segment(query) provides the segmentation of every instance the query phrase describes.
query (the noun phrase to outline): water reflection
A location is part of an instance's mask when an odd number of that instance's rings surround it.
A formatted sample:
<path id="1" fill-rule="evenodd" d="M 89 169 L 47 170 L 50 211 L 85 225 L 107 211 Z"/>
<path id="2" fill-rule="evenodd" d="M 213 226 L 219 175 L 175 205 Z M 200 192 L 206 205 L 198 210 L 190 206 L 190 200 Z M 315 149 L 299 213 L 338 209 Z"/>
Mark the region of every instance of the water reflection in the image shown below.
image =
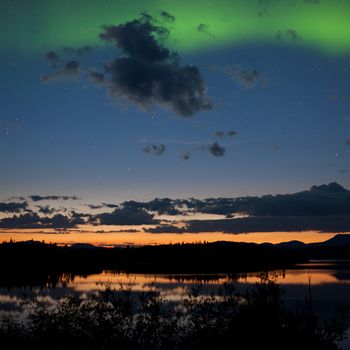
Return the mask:
<path id="1" fill-rule="evenodd" d="M 234 283 L 238 291 L 242 291 L 250 285 L 259 281 L 259 273 L 230 274 L 146 274 L 124 273 L 112 271 L 104 271 L 100 273 L 84 274 L 53 274 L 46 277 L 46 281 L 36 285 L 34 280 L 28 284 L 14 283 L 16 276 L 12 276 L 12 284 L 6 285 L 6 280 L 1 280 L 0 295 L 0 312 L 15 311 L 20 313 L 23 303 L 31 299 L 42 300 L 53 302 L 68 295 L 85 295 L 96 293 L 107 285 L 114 289 L 126 288 L 135 294 L 152 291 L 158 291 L 164 299 L 175 301 L 184 297 L 194 288 L 198 288 L 199 293 L 203 295 L 214 295 L 218 294 L 221 286 L 225 283 Z M 300 265 L 293 269 L 272 271 L 267 273 L 268 277 L 276 280 L 285 292 L 284 299 L 287 304 L 294 306 L 303 301 L 308 295 L 310 282 L 314 308 L 321 314 L 327 317 L 334 311 L 335 307 L 342 305 L 350 309 L 350 262 L 322 261 L 313 261 L 308 264 Z"/>

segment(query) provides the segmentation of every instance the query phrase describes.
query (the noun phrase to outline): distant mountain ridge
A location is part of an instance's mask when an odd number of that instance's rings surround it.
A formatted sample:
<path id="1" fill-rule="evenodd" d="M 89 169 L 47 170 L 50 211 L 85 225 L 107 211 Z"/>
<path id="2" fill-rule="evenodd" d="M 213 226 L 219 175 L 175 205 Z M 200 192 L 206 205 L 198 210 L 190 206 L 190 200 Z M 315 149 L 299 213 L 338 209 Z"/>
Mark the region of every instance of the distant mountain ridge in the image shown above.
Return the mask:
<path id="1" fill-rule="evenodd" d="M 318 191 L 328 193 L 345 193 L 350 192 L 350 191 L 346 189 L 342 186 L 336 182 L 332 182 L 330 183 L 317 186 L 315 185 L 311 187 L 310 191 Z"/>
<path id="2" fill-rule="evenodd" d="M 330 239 L 323 242 L 317 243 L 313 243 L 313 245 L 330 246 L 341 246 L 350 245 L 350 234 L 337 234 L 337 235 Z"/>
<path id="3" fill-rule="evenodd" d="M 287 241 L 289 242 L 283 242 L 275 244 L 275 245 L 279 247 L 286 248 L 296 249 L 305 247 L 309 246 L 310 247 L 329 247 L 333 246 L 334 247 L 338 247 L 350 245 L 350 234 L 338 234 L 333 237 L 332 238 L 325 241 L 317 242 L 308 244 L 297 240 Z"/>

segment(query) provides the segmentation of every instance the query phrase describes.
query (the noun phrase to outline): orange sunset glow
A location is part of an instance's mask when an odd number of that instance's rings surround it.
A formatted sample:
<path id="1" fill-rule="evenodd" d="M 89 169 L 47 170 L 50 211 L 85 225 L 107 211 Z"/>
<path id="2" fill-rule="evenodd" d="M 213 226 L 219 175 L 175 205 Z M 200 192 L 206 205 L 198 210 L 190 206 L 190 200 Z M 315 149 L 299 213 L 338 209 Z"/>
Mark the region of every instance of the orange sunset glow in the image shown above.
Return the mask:
<path id="1" fill-rule="evenodd" d="M 8 241 L 12 240 L 19 241 L 26 241 L 30 240 L 43 241 L 46 243 L 67 244 L 69 245 L 82 242 L 100 246 L 131 245 L 153 245 L 183 243 L 208 242 L 222 241 L 254 243 L 270 243 L 274 244 L 296 240 L 306 243 L 322 242 L 335 236 L 335 233 L 322 233 L 315 231 L 291 232 L 260 232 L 241 234 L 229 234 L 218 232 L 184 233 L 179 234 L 173 233 L 161 233 L 157 234 L 145 232 L 112 232 L 98 232 L 102 227 L 90 227 L 86 230 L 82 227 L 77 231 L 72 230 L 64 233 L 59 232 L 48 229 L 36 230 L 0 230 L 0 241 Z M 115 229 L 120 230 L 120 226 Z"/>

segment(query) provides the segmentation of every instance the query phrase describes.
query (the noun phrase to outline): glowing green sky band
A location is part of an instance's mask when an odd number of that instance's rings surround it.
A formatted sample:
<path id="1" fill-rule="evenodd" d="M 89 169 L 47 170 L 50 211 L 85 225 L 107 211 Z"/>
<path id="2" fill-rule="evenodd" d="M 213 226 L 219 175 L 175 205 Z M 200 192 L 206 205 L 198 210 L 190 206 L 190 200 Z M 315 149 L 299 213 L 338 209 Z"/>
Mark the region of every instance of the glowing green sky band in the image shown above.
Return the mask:
<path id="1" fill-rule="evenodd" d="M 4 50 L 21 50 L 29 53 L 66 46 L 79 46 L 89 44 L 101 44 L 97 37 L 102 24 L 119 24 L 138 17 L 141 11 L 146 11 L 158 18 L 161 10 L 166 11 L 176 17 L 176 22 L 167 24 L 171 32 L 168 45 L 183 52 L 196 51 L 202 49 L 248 42 L 277 42 L 276 34 L 279 30 L 282 34 L 292 28 L 301 38 L 297 44 L 319 48 L 334 54 L 343 54 L 350 53 L 350 2 L 346 0 L 258 0 L 63 0 L 21 0 L 17 1 L 3 0 L 1 4 L 1 24 L 0 48 Z M 281 39 L 286 42 L 295 44 L 295 40 L 287 36 Z M 205 24 L 206 31 L 197 31 L 200 23 Z"/>

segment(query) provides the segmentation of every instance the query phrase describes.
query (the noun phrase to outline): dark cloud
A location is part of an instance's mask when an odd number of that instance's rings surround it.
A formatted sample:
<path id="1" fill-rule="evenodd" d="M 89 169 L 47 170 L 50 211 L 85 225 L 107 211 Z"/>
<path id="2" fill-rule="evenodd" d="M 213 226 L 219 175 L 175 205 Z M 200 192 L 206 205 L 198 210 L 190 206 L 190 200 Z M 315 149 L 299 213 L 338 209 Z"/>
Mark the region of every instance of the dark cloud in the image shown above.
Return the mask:
<path id="1" fill-rule="evenodd" d="M 338 171 L 338 173 L 343 174 L 347 173 L 349 171 L 346 169 L 342 169 Z"/>
<path id="2" fill-rule="evenodd" d="M 265 8 L 261 8 L 258 13 L 259 17 L 262 17 L 268 15 L 269 11 L 266 7 Z"/>
<path id="3" fill-rule="evenodd" d="M 104 205 L 97 205 L 91 204 L 87 204 L 86 206 L 93 210 L 98 209 L 100 209 L 104 208 Z"/>
<path id="4" fill-rule="evenodd" d="M 222 146 L 217 142 L 213 142 L 215 143 L 207 144 L 201 144 L 199 143 L 191 145 L 193 146 L 191 150 L 188 150 L 181 155 L 180 158 L 182 160 L 188 160 L 192 157 L 192 153 L 197 150 L 204 151 L 202 152 L 207 152 L 216 157 L 221 157 L 225 154 L 226 150 L 226 148 Z M 222 132 L 218 132 L 214 134 L 217 136 L 215 137 L 219 137 L 221 138 L 229 134 Z"/>
<path id="5" fill-rule="evenodd" d="M 99 205 L 89 204 L 85 205 L 91 209 L 98 209 L 107 208 L 105 207 L 110 208 L 118 208 L 119 206 L 115 204 L 103 203 Z"/>
<path id="6" fill-rule="evenodd" d="M 204 232 L 220 232 L 236 234 L 254 232 L 293 232 L 311 230 L 323 232 L 348 232 L 350 228 L 350 215 L 337 216 L 329 215 L 324 216 L 288 216 L 270 217 L 270 216 L 229 219 L 215 220 L 198 220 L 189 222 L 185 232 L 197 233 Z"/>
<path id="7" fill-rule="evenodd" d="M 216 132 L 215 133 L 215 137 L 224 137 L 225 136 L 225 132 L 223 131 L 218 131 Z"/>
<path id="8" fill-rule="evenodd" d="M 14 196 L 10 197 L 6 200 L 9 201 L 25 201 L 26 199 L 25 197 L 19 196 Z"/>
<path id="9" fill-rule="evenodd" d="M 0 204 L 0 212 L 14 213 L 18 213 L 24 210 L 27 210 L 28 208 L 28 204 L 25 200 L 25 202 L 8 202 L 10 203 L 2 202 Z"/>
<path id="10" fill-rule="evenodd" d="M 101 73 L 95 70 L 91 70 L 89 74 L 91 81 L 98 85 L 103 85 L 105 82 L 104 78 L 104 74 Z"/>
<path id="11" fill-rule="evenodd" d="M 70 61 L 65 64 L 63 68 L 59 69 L 57 69 L 50 75 L 44 75 L 40 78 L 43 82 L 47 82 L 58 81 L 64 79 L 75 79 L 79 78 L 80 74 L 80 63 L 77 61 Z"/>
<path id="12" fill-rule="evenodd" d="M 51 52 L 47 52 L 45 55 L 46 60 L 48 61 L 53 68 L 56 68 L 58 63 L 59 63 L 60 57 L 58 54 L 53 51 L 49 51 Z"/>
<path id="13" fill-rule="evenodd" d="M 149 213 L 146 210 L 139 208 L 124 207 L 120 209 L 116 209 L 111 213 L 106 213 L 100 214 L 96 216 L 99 220 L 100 224 L 105 225 L 138 225 L 155 224 L 159 222 L 154 219 L 154 215 Z"/>
<path id="14" fill-rule="evenodd" d="M 238 134 L 236 131 L 232 130 L 231 130 L 227 132 L 227 135 L 230 137 L 232 137 Z"/>
<path id="15" fill-rule="evenodd" d="M 48 214 L 52 214 L 58 211 L 58 210 L 47 205 L 45 206 L 37 205 L 36 207 L 38 208 L 38 212 L 40 212 L 40 213 L 48 215 Z"/>
<path id="16" fill-rule="evenodd" d="M 165 148 L 166 149 L 164 144 L 158 144 L 160 145 L 152 144 L 148 144 L 143 148 L 143 152 L 149 154 L 155 155 L 157 156 L 161 155 L 165 152 Z"/>
<path id="17" fill-rule="evenodd" d="M 62 196 L 62 199 L 65 200 L 79 200 L 82 199 L 76 196 Z"/>
<path id="18" fill-rule="evenodd" d="M 117 26 L 112 25 L 108 26 L 104 26 L 104 31 L 99 35 L 102 40 L 113 42 L 123 51 L 123 53 L 135 59 L 140 59 L 152 62 L 161 62 L 169 59 L 172 54 L 169 50 L 158 43 L 155 37 L 157 35 L 161 35 L 167 30 L 163 27 L 157 26 L 153 24 L 151 16 L 147 15 L 146 19 L 144 14 L 143 17 Z"/>
<path id="19" fill-rule="evenodd" d="M 223 68 L 219 67 L 214 67 L 221 71 L 229 76 L 234 81 L 246 89 L 250 89 L 255 87 L 259 85 L 265 86 L 268 82 L 265 76 L 257 69 L 250 69 L 243 67 L 240 65 L 227 65 Z"/>
<path id="20" fill-rule="evenodd" d="M 156 198 L 148 202 L 127 201 L 122 203 L 123 207 L 131 209 L 144 209 L 152 212 L 156 212 L 160 215 L 178 215 L 182 213 L 179 209 L 182 205 L 181 200 L 175 200 L 168 198 Z"/>
<path id="21" fill-rule="evenodd" d="M 206 24 L 202 23 L 200 23 L 197 27 L 197 31 L 203 33 L 207 34 L 208 35 L 213 37 L 213 35 L 210 31 L 210 26 Z"/>
<path id="22" fill-rule="evenodd" d="M 201 111 L 212 109 L 212 103 L 207 93 L 206 84 L 198 68 L 192 65 L 181 66 L 178 54 L 167 49 L 157 39 L 165 36 L 169 33 L 166 28 L 155 25 L 152 16 L 144 14 L 141 18 L 115 26 L 105 26 L 99 37 L 103 40 L 113 42 L 124 53 L 110 63 L 104 76 L 105 85 L 110 96 L 117 98 L 125 98 L 144 108 L 149 108 L 156 104 L 170 108 L 176 113 L 184 117 L 190 117 Z"/>
<path id="23" fill-rule="evenodd" d="M 0 227 L 3 228 L 72 228 L 77 226 L 77 225 L 86 223 L 82 217 L 69 217 L 61 214 L 57 214 L 52 217 L 42 217 L 35 213 L 28 213 L 22 215 L 4 218 L 0 222 Z"/>
<path id="24" fill-rule="evenodd" d="M 146 232 L 153 233 L 175 233 L 179 234 L 188 232 L 187 231 L 187 228 L 181 227 L 182 228 L 172 225 L 160 225 L 153 228 L 144 228 L 145 233 Z"/>
<path id="25" fill-rule="evenodd" d="M 15 215 L 12 217 L 8 218 L 4 218 L 0 220 L 0 227 L 3 228 L 34 228 L 41 227 L 40 222 L 40 217 L 35 213 L 26 213 L 28 214 L 19 215 L 19 216 Z"/>
<path id="26" fill-rule="evenodd" d="M 165 20 L 169 22 L 174 22 L 176 20 L 175 16 L 172 15 L 165 11 L 161 11 L 160 16 Z"/>
<path id="27" fill-rule="evenodd" d="M 117 208 L 120 206 L 116 204 L 106 203 L 102 203 L 102 205 L 106 206 L 104 207 L 113 208 Z"/>
<path id="28" fill-rule="evenodd" d="M 182 154 L 180 158 L 182 160 L 189 160 L 191 156 L 192 155 L 188 152 L 186 152 Z"/>
<path id="29" fill-rule="evenodd" d="M 231 137 L 235 136 L 236 134 L 237 136 L 237 132 L 233 130 L 231 130 L 226 132 L 224 131 L 219 131 L 215 132 L 215 137 L 222 138 L 226 136 Z"/>
<path id="30" fill-rule="evenodd" d="M 77 48 L 68 47 L 64 47 L 63 50 L 65 52 L 72 54 L 79 55 L 77 56 L 82 56 L 86 54 L 91 52 L 91 51 L 95 49 L 91 46 L 85 45 L 85 46 Z"/>
<path id="31" fill-rule="evenodd" d="M 45 226 L 55 228 L 68 228 L 75 227 L 80 224 L 84 224 L 86 222 L 81 218 L 83 217 L 75 216 L 73 215 L 71 218 L 67 216 L 60 214 L 56 214 L 51 218 L 47 218 L 47 217 L 42 219 L 42 225 Z"/>
<path id="32" fill-rule="evenodd" d="M 296 30 L 292 29 L 289 29 L 285 31 L 277 31 L 276 36 L 277 39 L 280 40 L 284 40 L 299 41 L 302 39 L 300 35 L 298 34 Z"/>
<path id="33" fill-rule="evenodd" d="M 207 147 L 208 151 L 213 155 L 217 157 L 222 157 L 225 153 L 226 149 L 218 144 L 218 142 L 215 142 Z"/>
<path id="34" fill-rule="evenodd" d="M 298 34 L 296 30 L 292 29 L 288 29 L 285 34 L 286 34 L 286 36 L 292 40 L 301 40 L 301 36 Z"/>
<path id="35" fill-rule="evenodd" d="M 335 183 L 331 183 L 327 185 L 314 186 L 308 191 L 304 191 L 292 194 L 278 195 L 267 195 L 260 197 L 217 198 L 212 198 L 201 200 L 195 199 L 187 200 L 184 204 L 189 208 L 196 212 L 211 214 L 229 215 L 234 213 L 239 214 L 245 214 L 255 216 L 312 216 L 335 215 L 350 215 L 350 191 Z"/>
<path id="36" fill-rule="evenodd" d="M 59 196 L 55 195 L 45 196 L 35 195 L 32 195 L 28 196 L 32 201 L 37 202 L 35 201 L 52 200 L 79 200 L 82 199 L 76 196 Z"/>
<path id="37" fill-rule="evenodd" d="M 346 141 L 346 145 L 350 145 L 350 139 Z"/>

